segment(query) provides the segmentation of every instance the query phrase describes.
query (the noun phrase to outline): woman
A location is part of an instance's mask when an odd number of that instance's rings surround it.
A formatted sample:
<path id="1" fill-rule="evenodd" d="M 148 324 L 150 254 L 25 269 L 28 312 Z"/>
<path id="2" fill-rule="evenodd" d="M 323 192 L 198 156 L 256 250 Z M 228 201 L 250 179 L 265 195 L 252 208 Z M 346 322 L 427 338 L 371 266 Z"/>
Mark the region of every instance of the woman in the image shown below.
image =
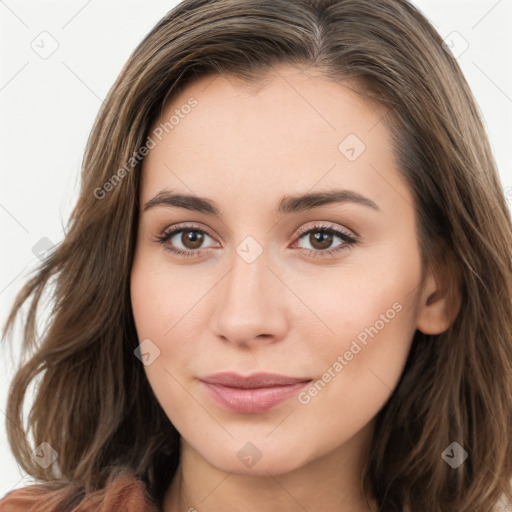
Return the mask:
<path id="1" fill-rule="evenodd" d="M 511 499 L 512 449 L 509 431 L 512 418 L 512 226 L 496 168 L 476 104 L 459 67 L 427 20 L 408 3 L 400 0 L 346 1 L 185 0 L 160 21 L 134 52 L 107 97 L 89 139 L 83 164 L 81 193 L 65 237 L 18 296 L 5 328 L 7 333 L 25 300 L 34 296 L 25 325 L 24 349 L 32 348 L 38 300 L 54 278 L 54 312 L 30 360 L 20 367 L 11 385 L 7 414 L 9 442 L 20 465 L 42 483 L 12 492 L 1 501 L 2 510 L 161 510 L 216 510 L 487 511 Z M 30 447 L 20 417 L 27 386 L 42 372 L 30 420 L 36 444 Z"/>

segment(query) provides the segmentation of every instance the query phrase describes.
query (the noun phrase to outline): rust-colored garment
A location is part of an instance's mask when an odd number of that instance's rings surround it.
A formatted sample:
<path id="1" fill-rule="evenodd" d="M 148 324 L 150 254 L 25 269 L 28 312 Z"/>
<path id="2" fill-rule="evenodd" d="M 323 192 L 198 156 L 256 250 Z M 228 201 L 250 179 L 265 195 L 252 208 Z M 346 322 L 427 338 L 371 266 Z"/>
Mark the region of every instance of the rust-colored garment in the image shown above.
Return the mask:
<path id="1" fill-rule="evenodd" d="M 95 493 L 82 500 L 77 506 L 70 508 L 68 512 L 159 512 L 157 507 L 150 500 L 147 495 L 144 482 L 130 475 L 125 475 L 117 478 L 103 490 Z M 10 492 L 0 500 L 0 512 L 52 512 L 64 500 L 67 493 L 67 489 L 51 490 L 44 489 L 42 485 L 31 485 Z"/>

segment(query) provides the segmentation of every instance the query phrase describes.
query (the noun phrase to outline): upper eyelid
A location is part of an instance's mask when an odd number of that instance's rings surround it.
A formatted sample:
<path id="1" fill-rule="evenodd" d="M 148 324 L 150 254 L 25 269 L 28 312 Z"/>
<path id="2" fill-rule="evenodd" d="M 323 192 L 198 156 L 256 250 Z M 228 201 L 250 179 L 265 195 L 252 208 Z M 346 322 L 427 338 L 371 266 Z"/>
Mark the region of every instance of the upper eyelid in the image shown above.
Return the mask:
<path id="1" fill-rule="evenodd" d="M 342 227 L 337 227 L 332 224 L 328 222 L 322 225 L 321 223 L 315 224 L 319 221 L 312 221 L 315 222 L 314 226 L 304 227 L 300 227 L 297 231 L 298 236 L 301 236 L 311 231 L 325 229 L 323 230 L 329 231 L 340 232 L 347 236 L 348 236 L 354 239 L 359 239 L 359 235 L 356 234 L 353 230 Z"/>
<path id="2" fill-rule="evenodd" d="M 205 233 L 212 238 L 214 238 L 210 233 L 208 229 L 205 228 L 198 225 L 188 224 L 181 225 L 180 223 L 176 225 L 172 225 L 168 227 L 161 231 L 161 236 L 165 236 L 168 234 L 172 233 L 176 234 L 182 231 L 188 230 L 193 231 L 193 230 L 200 231 Z"/>

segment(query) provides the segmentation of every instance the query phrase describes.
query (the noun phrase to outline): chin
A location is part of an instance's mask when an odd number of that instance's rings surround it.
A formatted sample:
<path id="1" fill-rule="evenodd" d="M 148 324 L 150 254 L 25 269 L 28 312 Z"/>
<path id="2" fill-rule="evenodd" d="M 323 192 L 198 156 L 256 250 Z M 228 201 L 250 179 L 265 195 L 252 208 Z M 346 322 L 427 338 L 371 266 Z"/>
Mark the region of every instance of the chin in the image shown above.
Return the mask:
<path id="1" fill-rule="evenodd" d="M 281 443 L 277 445 L 262 437 L 260 441 L 256 440 L 243 442 L 238 439 L 230 439 L 222 447 L 217 443 L 217 449 L 211 450 L 212 446 L 204 447 L 207 451 L 198 451 L 200 455 L 213 466 L 224 472 L 242 475 L 263 476 L 284 474 L 295 470 L 309 462 L 298 454 L 297 446 L 293 445 L 285 446 Z"/>

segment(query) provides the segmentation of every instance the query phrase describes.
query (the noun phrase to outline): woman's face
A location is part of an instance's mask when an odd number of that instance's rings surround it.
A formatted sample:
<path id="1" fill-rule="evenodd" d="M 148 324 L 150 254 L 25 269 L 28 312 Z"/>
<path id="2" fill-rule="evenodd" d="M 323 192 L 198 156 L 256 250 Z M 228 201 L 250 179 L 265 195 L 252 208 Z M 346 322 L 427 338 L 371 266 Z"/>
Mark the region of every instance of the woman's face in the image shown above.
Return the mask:
<path id="1" fill-rule="evenodd" d="M 259 474 L 288 472 L 329 454 L 355 452 L 369 441 L 374 418 L 393 392 L 403 369 L 422 308 L 421 263 L 412 195 L 398 171 L 383 118 L 385 113 L 342 84 L 336 84 L 290 67 L 282 67 L 260 91 L 233 82 L 228 76 L 204 77 L 180 91 L 152 128 L 150 148 L 143 165 L 137 245 L 131 277 L 131 298 L 146 374 L 160 404 L 191 450 L 213 466 L 227 472 Z M 244 377 L 264 372 L 297 379 L 292 383 L 274 378 L 245 382 L 217 377 L 226 371 Z"/>

